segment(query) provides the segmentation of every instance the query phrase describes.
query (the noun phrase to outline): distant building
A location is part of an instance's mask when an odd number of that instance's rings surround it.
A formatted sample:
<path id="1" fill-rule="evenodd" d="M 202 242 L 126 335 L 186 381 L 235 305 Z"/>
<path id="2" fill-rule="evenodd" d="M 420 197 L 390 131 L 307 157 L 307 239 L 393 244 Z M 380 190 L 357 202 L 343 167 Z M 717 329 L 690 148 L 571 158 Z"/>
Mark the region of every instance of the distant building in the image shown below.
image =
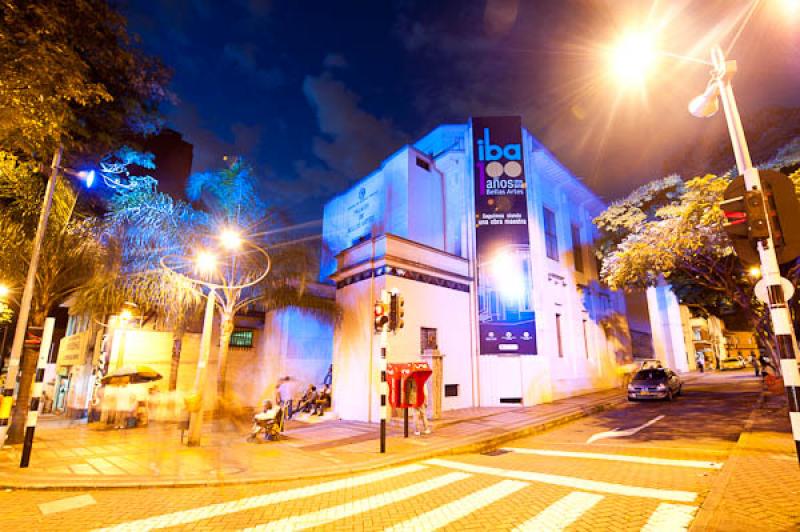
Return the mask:
<path id="1" fill-rule="evenodd" d="M 155 157 L 156 169 L 147 171 L 159 182 L 159 189 L 177 198 L 183 198 L 186 184 L 192 168 L 193 156 L 193 145 L 185 141 L 180 133 L 166 127 L 157 134 L 146 138 L 142 147 L 143 151 L 153 153 Z"/>

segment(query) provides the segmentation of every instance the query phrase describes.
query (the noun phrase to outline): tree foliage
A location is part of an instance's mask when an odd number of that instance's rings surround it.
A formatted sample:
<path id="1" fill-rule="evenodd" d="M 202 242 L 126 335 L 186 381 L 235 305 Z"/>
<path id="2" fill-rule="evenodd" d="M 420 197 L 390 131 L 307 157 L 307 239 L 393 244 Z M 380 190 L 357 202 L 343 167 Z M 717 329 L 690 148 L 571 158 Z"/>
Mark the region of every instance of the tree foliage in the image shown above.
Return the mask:
<path id="1" fill-rule="evenodd" d="M 24 157 L 45 162 L 58 144 L 63 144 L 68 154 L 85 153 L 101 154 L 120 145 L 120 140 L 134 133 L 151 133 L 159 124 L 158 104 L 169 97 L 166 87 L 169 75 L 159 61 L 142 53 L 128 34 L 124 17 L 106 0 L 0 0 L 0 148 Z"/>
<path id="2" fill-rule="evenodd" d="M 708 174 L 696 177 L 684 183 L 676 176 L 669 176 L 644 185 L 625 198 L 614 203 L 594 220 L 601 233 L 600 257 L 602 261 L 601 278 L 611 287 L 617 289 L 632 289 L 653 286 L 663 280 L 669 283 L 681 302 L 692 307 L 696 313 L 722 316 L 737 314 L 756 330 L 765 346 L 769 345 L 770 332 L 768 315 L 753 294 L 754 279 L 744 271 L 723 228 L 724 215 L 720 208 L 724 192 L 730 182 L 729 177 Z M 787 170 L 800 161 L 800 140 L 794 139 L 764 166 Z M 800 173 L 795 170 L 791 176 L 800 187 Z M 796 265 L 792 270 L 800 274 Z"/>

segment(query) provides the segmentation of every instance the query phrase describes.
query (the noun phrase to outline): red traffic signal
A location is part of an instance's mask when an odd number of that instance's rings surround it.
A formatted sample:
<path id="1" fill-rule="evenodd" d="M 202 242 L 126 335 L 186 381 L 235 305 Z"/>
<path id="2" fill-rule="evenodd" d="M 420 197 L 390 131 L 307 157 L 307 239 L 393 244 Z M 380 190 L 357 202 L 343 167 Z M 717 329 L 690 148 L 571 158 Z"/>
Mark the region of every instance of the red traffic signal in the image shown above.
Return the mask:
<path id="1" fill-rule="evenodd" d="M 382 332 L 384 325 L 388 324 L 389 318 L 389 310 L 388 306 L 381 301 L 376 301 L 374 308 L 374 328 L 375 332 Z"/>

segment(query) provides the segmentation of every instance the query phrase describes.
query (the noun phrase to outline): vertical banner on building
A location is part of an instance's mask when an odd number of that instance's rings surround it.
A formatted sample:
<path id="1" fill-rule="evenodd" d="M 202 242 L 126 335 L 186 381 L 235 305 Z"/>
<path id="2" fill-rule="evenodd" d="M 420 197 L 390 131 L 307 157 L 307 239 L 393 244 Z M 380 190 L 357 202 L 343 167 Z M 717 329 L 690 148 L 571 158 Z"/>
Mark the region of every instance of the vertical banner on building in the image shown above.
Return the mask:
<path id="1" fill-rule="evenodd" d="M 481 355 L 504 354 L 536 354 L 535 316 L 533 309 L 529 234 L 528 230 L 527 189 L 523 155 L 521 117 L 479 117 L 472 119 L 474 177 L 476 223 L 475 236 L 477 271 L 478 311 L 480 350 Z"/>

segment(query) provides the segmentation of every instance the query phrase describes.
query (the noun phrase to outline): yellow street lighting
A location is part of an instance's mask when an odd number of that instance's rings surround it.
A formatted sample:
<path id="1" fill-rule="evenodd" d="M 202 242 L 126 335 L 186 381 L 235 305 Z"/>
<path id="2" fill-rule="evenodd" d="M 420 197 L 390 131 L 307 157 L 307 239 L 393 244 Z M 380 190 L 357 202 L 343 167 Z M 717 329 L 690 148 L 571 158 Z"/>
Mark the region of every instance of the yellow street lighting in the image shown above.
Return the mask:
<path id="1" fill-rule="evenodd" d="M 119 317 L 122 321 L 126 322 L 130 320 L 133 316 L 133 315 L 130 309 L 125 309 L 120 313 Z"/>
<path id="2" fill-rule="evenodd" d="M 235 250 L 240 248 L 242 244 L 242 239 L 238 231 L 231 229 L 227 229 L 222 232 L 220 236 L 220 240 L 223 246 L 224 247 L 229 250 Z"/>
<path id="3" fill-rule="evenodd" d="M 753 266 L 749 268 L 748 273 L 751 277 L 756 278 L 762 277 L 761 276 L 761 268 L 758 266 Z"/>
<path id="4" fill-rule="evenodd" d="M 0 299 L 4 299 L 8 297 L 10 293 L 10 288 L 6 285 L 4 284 L 0 284 Z"/>
<path id="5" fill-rule="evenodd" d="M 215 268 L 217 263 L 217 259 L 215 255 L 211 253 L 203 251 L 198 254 L 195 260 L 197 270 L 201 273 L 205 274 L 209 274 L 213 272 Z"/>
<path id="6" fill-rule="evenodd" d="M 610 66 L 615 77 L 623 84 L 639 84 L 643 82 L 654 65 L 657 54 L 654 45 L 652 37 L 643 32 L 631 32 L 622 37 L 610 51 Z"/>

